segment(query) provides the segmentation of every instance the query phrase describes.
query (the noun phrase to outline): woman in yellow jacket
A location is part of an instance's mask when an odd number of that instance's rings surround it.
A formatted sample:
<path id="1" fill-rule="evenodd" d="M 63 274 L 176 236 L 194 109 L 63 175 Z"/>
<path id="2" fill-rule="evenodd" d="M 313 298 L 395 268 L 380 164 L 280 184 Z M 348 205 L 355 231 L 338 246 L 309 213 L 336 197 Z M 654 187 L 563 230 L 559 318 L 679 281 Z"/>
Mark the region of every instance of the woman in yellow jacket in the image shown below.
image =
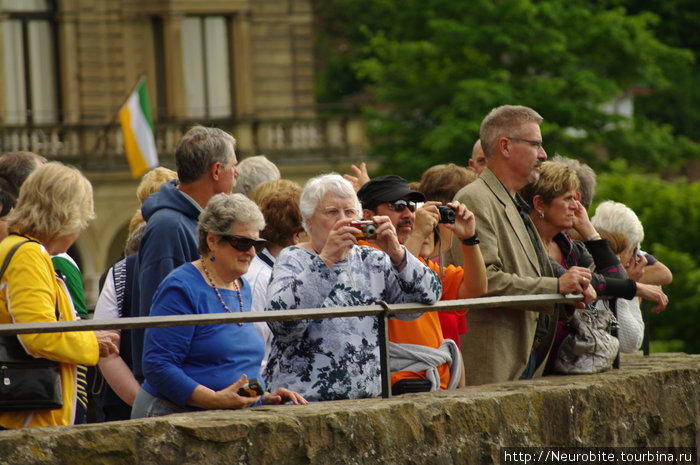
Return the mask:
<path id="1" fill-rule="evenodd" d="M 0 264 L 4 261 L 11 248 L 18 243 L 29 240 L 17 249 L 0 281 L 0 323 L 31 323 L 56 321 L 56 308 L 62 321 L 74 321 L 76 317 L 67 289 L 61 279 L 56 277 L 50 255 L 66 252 L 94 216 L 92 188 L 88 180 L 76 169 L 54 162 L 38 167 L 21 186 L 17 207 L 7 216 L 9 236 L 0 242 Z M 116 336 L 105 331 L 85 331 L 79 332 L 24 334 L 17 336 L 29 354 L 60 362 L 63 394 L 63 408 L 51 410 L 0 412 L 0 429 L 73 424 L 76 393 L 76 364 L 95 365 L 100 357 L 119 351 L 114 343 Z"/>

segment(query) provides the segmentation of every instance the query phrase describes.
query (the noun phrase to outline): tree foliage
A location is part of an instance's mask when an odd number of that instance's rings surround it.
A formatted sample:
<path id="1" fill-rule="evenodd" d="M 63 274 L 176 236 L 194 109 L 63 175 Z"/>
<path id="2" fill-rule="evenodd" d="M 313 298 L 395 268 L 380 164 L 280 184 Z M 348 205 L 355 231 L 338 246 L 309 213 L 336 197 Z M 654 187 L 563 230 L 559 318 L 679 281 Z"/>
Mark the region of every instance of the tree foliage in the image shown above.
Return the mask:
<path id="1" fill-rule="evenodd" d="M 655 176 L 631 173 L 625 161 L 617 161 L 612 166 L 613 170 L 598 177 L 599 184 L 591 213 L 597 204 L 605 200 L 615 200 L 625 204 L 635 211 L 644 227 L 645 234 L 642 249 L 652 254 L 672 270 L 675 280 L 663 288 L 669 298 L 668 308 L 660 314 L 651 314 L 650 323 L 652 340 L 680 340 L 682 345 L 681 350 L 694 353 L 700 352 L 700 293 L 700 243 L 697 225 L 700 225 L 700 183 L 689 183 L 684 177 L 671 181 L 665 181 Z"/>
<path id="2" fill-rule="evenodd" d="M 346 53 L 336 56 L 334 68 L 340 70 L 339 62 L 346 58 L 346 72 L 356 72 L 355 90 L 362 88 L 374 102 L 367 109 L 373 154 L 386 160 L 385 170 L 416 180 L 427 166 L 448 161 L 464 164 L 478 133 L 479 122 L 492 107 L 507 103 L 533 106 L 545 119 L 543 133 L 548 151 L 574 154 L 600 170 L 612 159 L 623 158 L 656 170 L 675 170 L 690 157 L 700 158 L 700 147 L 687 138 L 679 138 L 673 127 L 642 117 L 630 121 L 607 110 L 607 105 L 639 86 L 670 87 L 673 78 L 667 71 L 669 66 L 688 67 L 694 56 L 688 51 L 666 45 L 653 36 L 658 16 L 644 11 L 631 16 L 618 2 L 592 2 L 581 0 L 475 0 L 468 2 L 451 2 L 444 0 L 332 0 L 324 3 L 325 24 L 332 24 L 337 37 L 344 37 Z"/>
<path id="3" fill-rule="evenodd" d="M 700 159 L 700 89 L 697 84 L 700 35 L 692 32 L 700 28 L 700 3 L 693 0 L 473 0 L 467 2 L 440 0 L 316 0 L 319 33 L 318 50 L 320 78 L 317 94 L 320 103 L 365 104 L 372 153 L 384 160 L 383 170 L 415 181 L 428 166 L 448 162 L 465 165 L 479 130 L 480 122 L 490 109 L 501 104 L 519 104 L 533 107 L 546 119 L 542 126 L 546 151 L 579 159 L 591 165 L 599 174 L 598 202 L 607 199 L 623 202 L 637 212 L 646 230 L 643 248 L 665 263 L 674 273 L 674 282 L 664 288 L 670 299 L 667 310 L 651 319 L 652 339 L 681 340 L 685 351 L 700 352 L 700 294 L 700 186 L 682 179 L 663 181 L 681 173 L 689 160 Z M 626 103 L 623 97 L 634 94 L 634 115 L 631 119 L 610 110 L 613 105 Z"/>

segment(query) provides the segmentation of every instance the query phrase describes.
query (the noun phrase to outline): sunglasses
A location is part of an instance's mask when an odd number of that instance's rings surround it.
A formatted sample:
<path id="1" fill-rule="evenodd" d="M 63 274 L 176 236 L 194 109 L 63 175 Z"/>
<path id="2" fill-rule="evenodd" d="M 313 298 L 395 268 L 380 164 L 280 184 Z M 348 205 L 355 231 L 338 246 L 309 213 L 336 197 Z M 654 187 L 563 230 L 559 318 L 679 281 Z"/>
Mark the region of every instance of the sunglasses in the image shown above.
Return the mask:
<path id="1" fill-rule="evenodd" d="M 238 251 L 243 252 L 247 252 L 251 247 L 255 248 L 256 253 L 261 251 L 265 247 L 266 243 L 266 239 L 255 239 L 247 237 L 232 235 L 220 235 L 221 239 L 226 242 L 232 247 Z"/>
<path id="2" fill-rule="evenodd" d="M 393 211 L 399 212 L 403 212 L 407 207 L 410 212 L 415 212 L 416 208 L 416 203 L 412 201 L 408 201 L 402 199 L 392 202 L 387 202 L 388 208 Z"/>

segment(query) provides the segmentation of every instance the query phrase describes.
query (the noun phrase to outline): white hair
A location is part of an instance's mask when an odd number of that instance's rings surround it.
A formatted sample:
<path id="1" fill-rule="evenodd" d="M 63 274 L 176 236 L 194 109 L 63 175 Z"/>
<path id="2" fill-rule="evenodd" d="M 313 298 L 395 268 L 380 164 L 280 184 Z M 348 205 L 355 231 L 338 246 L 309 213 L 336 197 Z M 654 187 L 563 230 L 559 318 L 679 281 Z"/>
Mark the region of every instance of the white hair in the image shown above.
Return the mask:
<path id="1" fill-rule="evenodd" d="M 351 183 L 335 172 L 314 177 L 308 180 L 302 192 L 300 199 L 300 210 L 302 217 L 302 224 L 304 228 L 308 232 L 306 221 L 312 217 L 316 209 L 323 198 L 327 193 L 331 193 L 343 198 L 352 198 L 358 212 L 362 212 L 362 208 L 359 200 Z"/>
<path id="2" fill-rule="evenodd" d="M 630 241 L 630 249 L 641 243 L 644 238 L 644 231 L 641 223 L 634 211 L 622 203 L 611 201 L 605 201 L 598 205 L 592 218 L 591 222 L 596 229 L 612 232 L 618 232 L 626 234 Z"/>
<path id="3" fill-rule="evenodd" d="M 239 173 L 232 190 L 233 193 L 240 193 L 248 197 L 252 190 L 259 184 L 265 181 L 276 180 L 280 180 L 281 174 L 277 166 L 263 155 L 259 155 L 243 159 L 236 167 Z"/>

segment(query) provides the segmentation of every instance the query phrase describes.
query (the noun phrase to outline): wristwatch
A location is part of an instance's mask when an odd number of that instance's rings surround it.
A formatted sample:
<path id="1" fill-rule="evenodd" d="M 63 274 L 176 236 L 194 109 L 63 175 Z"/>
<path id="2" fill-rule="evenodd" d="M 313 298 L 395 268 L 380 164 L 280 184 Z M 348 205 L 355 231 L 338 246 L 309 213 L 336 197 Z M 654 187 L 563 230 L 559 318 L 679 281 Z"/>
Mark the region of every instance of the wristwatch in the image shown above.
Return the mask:
<path id="1" fill-rule="evenodd" d="M 477 233 L 476 230 L 474 235 L 468 238 L 461 239 L 462 244 L 466 245 L 467 246 L 471 246 L 479 244 L 480 242 L 478 238 L 478 231 Z"/>

